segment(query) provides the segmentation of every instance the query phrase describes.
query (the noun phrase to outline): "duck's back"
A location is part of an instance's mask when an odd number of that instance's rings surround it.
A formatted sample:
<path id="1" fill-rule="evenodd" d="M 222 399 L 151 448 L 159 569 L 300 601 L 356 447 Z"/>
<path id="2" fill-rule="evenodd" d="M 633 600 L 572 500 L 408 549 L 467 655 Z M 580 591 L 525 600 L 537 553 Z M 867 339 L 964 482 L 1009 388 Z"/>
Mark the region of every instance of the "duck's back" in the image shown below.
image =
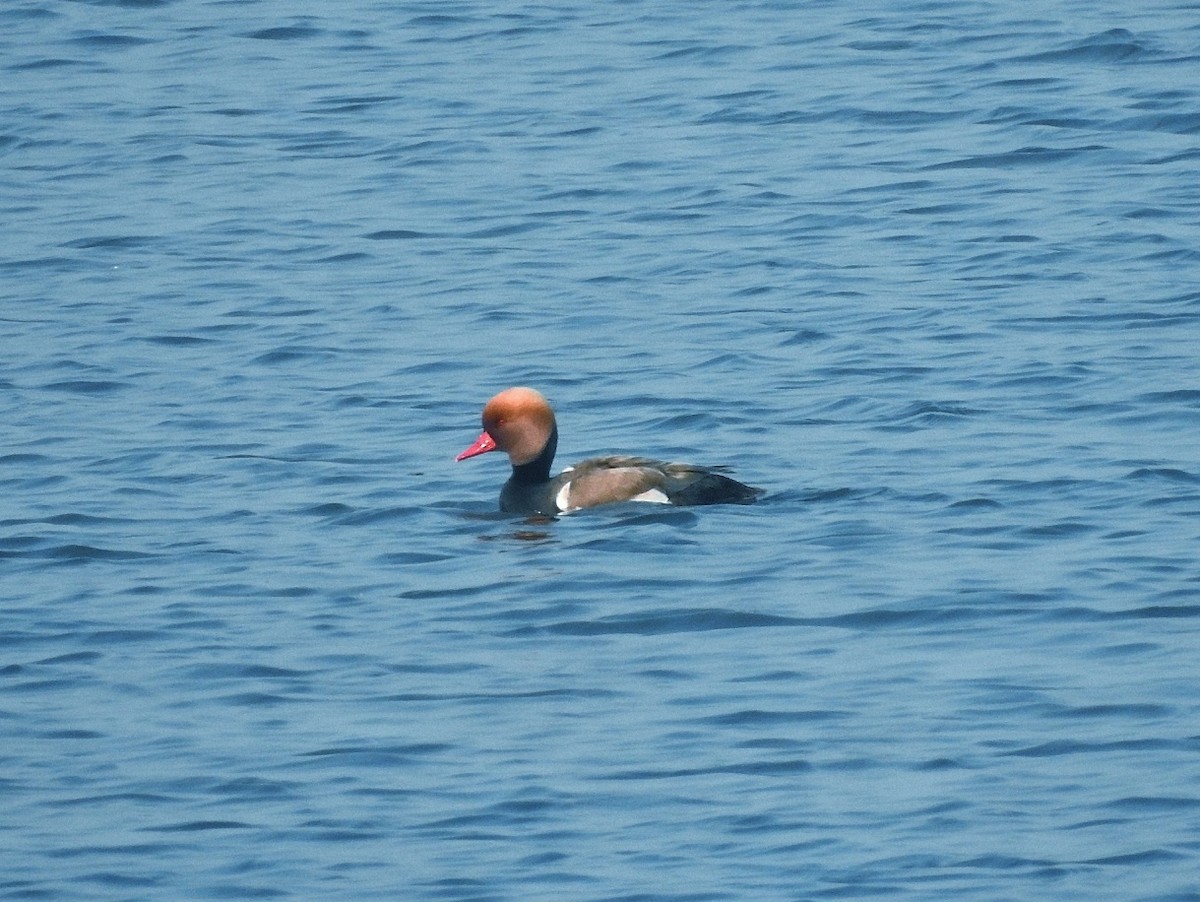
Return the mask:
<path id="1" fill-rule="evenodd" d="M 763 490 L 748 486 L 722 474 L 719 467 L 704 467 L 631 456 L 608 456 L 586 460 L 567 470 L 554 480 L 561 511 L 629 500 L 648 501 L 681 505 L 698 505 L 724 503 L 750 503 L 761 495 Z"/>

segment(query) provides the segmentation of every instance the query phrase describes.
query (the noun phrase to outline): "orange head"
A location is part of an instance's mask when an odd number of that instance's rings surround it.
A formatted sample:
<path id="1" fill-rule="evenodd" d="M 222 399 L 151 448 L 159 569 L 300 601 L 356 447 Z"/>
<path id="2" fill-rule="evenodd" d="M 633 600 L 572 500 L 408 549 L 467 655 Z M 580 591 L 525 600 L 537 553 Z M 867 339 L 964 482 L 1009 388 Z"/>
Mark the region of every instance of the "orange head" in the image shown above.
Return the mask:
<path id="1" fill-rule="evenodd" d="M 534 389 L 523 387 L 512 387 L 492 397 L 484 407 L 482 418 L 483 432 L 473 444 L 456 457 L 459 461 L 494 450 L 506 451 L 514 467 L 529 463 L 540 455 L 555 432 L 555 419 L 553 411 L 545 397 Z"/>

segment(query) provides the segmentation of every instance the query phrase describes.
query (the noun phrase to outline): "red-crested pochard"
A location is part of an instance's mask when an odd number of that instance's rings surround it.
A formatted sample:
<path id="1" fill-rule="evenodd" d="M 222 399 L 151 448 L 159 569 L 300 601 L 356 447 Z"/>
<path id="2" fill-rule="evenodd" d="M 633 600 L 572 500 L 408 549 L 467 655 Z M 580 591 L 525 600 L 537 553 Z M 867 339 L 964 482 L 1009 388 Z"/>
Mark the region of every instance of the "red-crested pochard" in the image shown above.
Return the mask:
<path id="1" fill-rule="evenodd" d="M 483 434 L 457 457 L 458 461 L 496 450 L 507 452 L 513 472 L 500 493 L 500 509 L 505 512 L 551 516 L 597 505 L 626 501 L 640 501 L 684 505 L 753 502 L 764 490 L 742 484 L 718 472 L 721 468 L 708 468 L 638 457 L 614 456 L 587 459 L 551 478 L 550 470 L 556 450 L 558 434 L 554 412 L 545 397 L 531 388 L 514 387 L 497 394 L 486 404 L 482 416 Z"/>

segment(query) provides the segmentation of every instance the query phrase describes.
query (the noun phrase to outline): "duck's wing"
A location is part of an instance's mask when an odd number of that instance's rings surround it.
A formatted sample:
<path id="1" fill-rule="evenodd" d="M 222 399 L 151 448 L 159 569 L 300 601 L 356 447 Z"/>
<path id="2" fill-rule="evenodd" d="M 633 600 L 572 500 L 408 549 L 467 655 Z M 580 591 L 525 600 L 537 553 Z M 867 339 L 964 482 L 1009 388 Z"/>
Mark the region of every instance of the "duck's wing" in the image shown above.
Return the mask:
<path id="1" fill-rule="evenodd" d="M 721 474 L 722 467 L 705 467 L 632 456 L 609 456 L 583 461 L 565 473 L 570 482 L 564 487 L 566 495 L 563 499 L 571 509 L 629 500 L 651 501 L 681 505 L 695 505 L 721 503 L 750 503 L 762 494 L 762 490 L 746 485 Z"/>

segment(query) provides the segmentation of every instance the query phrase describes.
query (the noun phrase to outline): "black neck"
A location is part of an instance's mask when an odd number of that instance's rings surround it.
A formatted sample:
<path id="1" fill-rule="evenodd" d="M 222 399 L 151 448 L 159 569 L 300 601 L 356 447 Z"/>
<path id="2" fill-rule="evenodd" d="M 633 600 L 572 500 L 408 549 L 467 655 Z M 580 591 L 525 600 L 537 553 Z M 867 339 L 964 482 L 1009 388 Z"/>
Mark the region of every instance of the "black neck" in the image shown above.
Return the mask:
<path id="1" fill-rule="evenodd" d="M 520 483 L 541 483 L 548 480 L 556 449 L 558 436 L 555 424 L 545 446 L 536 459 L 522 465 L 514 465 L 512 469 L 512 481 Z"/>

